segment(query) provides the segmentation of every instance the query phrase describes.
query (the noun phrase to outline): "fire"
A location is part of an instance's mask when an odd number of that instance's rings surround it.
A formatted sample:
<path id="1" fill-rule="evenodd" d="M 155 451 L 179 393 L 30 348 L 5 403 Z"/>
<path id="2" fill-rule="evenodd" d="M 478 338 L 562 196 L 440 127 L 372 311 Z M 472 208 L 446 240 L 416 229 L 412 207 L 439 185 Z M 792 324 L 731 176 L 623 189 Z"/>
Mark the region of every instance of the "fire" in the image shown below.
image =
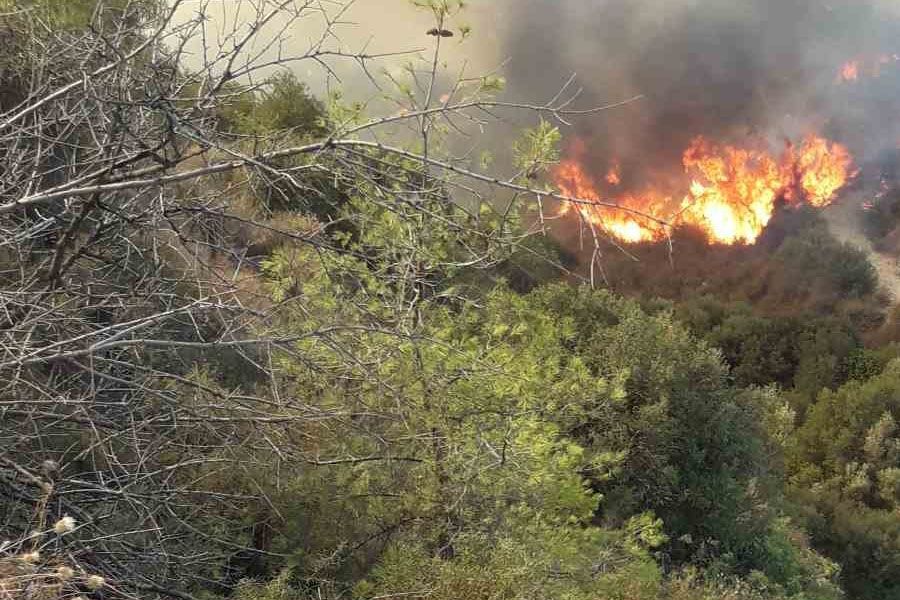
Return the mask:
<path id="1" fill-rule="evenodd" d="M 840 144 L 830 144 L 823 138 L 809 136 L 794 159 L 793 172 L 799 175 L 799 183 L 803 190 L 806 200 L 813 206 L 820 207 L 830 204 L 836 194 L 855 173 L 851 173 L 852 158 L 848 150 Z"/>
<path id="2" fill-rule="evenodd" d="M 881 77 L 884 69 L 895 63 L 900 62 L 900 55 L 896 54 L 881 54 L 879 55 L 859 58 L 848 61 L 841 66 L 835 79 L 835 83 L 839 84 L 859 82 L 863 77 L 874 78 L 876 79 Z"/>
<path id="3" fill-rule="evenodd" d="M 660 234 L 646 223 L 640 222 L 623 211 L 615 215 L 605 214 L 606 209 L 590 204 L 591 201 L 599 201 L 594 179 L 584 171 L 578 159 L 563 160 L 556 168 L 554 173 L 557 184 L 563 194 L 586 202 L 577 206 L 578 214 L 592 225 L 597 227 L 611 236 L 626 242 L 633 243 L 654 240 Z M 638 205 L 642 202 L 629 196 L 621 205 L 629 207 Z M 573 206 L 572 202 L 561 205 L 561 215 L 569 212 Z M 583 144 L 577 143 L 575 148 L 581 148 Z M 582 151 L 575 149 L 577 155 Z"/>
<path id="4" fill-rule="evenodd" d="M 780 191 L 786 187 L 782 171 L 776 161 L 765 153 L 726 147 L 720 150 L 714 147 L 702 138 L 697 138 L 685 153 L 683 160 L 685 168 L 693 180 L 688 194 L 682 202 L 682 221 L 698 226 L 707 232 L 710 239 L 727 244 L 742 242 L 753 243 L 773 214 Z"/>
<path id="5" fill-rule="evenodd" d="M 691 182 L 686 192 L 680 195 L 666 194 L 652 189 L 637 195 L 628 195 L 599 204 L 601 197 L 595 181 L 582 167 L 583 150 L 576 150 L 576 156 L 563 161 L 554 172 L 555 181 L 562 194 L 582 200 L 584 204 L 564 204 L 563 213 L 576 207 L 582 218 L 614 238 L 630 243 L 660 239 L 666 236 L 665 222 L 671 225 L 691 225 L 702 229 L 712 242 L 727 244 L 754 243 L 771 219 L 779 197 L 795 203 L 805 202 L 818 207 L 828 205 L 852 176 L 852 158 L 845 147 L 816 136 L 809 136 L 797 147 L 789 145 L 781 157 L 777 158 L 764 151 L 714 145 L 703 138 L 696 138 L 683 155 L 683 166 Z M 607 178 L 607 184 L 616 185 Z"/>
<path id="6" fill-rule="evenodd" d="M 621 168 L 618 162 L 615 162 L 609 170 L 606 175 L 605 180 L 611 185 L 618 186 L 621 182 Z"/>
<path id="7" fill-rule="evenodd" d="M 838 78 L 838 81 L 849 82 L 859 80 L 860 63 L 856 60 L 852 60 L 842 65 Z"/>

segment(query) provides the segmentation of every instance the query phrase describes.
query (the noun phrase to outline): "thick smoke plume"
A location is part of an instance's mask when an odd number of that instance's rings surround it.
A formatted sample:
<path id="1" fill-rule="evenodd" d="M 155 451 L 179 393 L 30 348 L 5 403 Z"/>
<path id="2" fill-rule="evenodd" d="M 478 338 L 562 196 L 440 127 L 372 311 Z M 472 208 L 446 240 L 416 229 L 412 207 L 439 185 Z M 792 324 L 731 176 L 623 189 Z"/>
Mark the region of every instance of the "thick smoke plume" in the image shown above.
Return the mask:
<path id="1" fill-rule="evenodd" d="M 900 54 L 900 9 L 896 1 L 824 0 L 517 0 L 503 3 L 498 21 L 505 52 L 511 59 L 508 70 L 511 92 L 518 96 L 550 97 L 569 73 L 576 72 L 584 93 L 582 104 L 599 104 L 641 93 L 646 98 L 630 106 L 577 122 L 575 132 L 587 142 L 590 161 L 600 171 L 615 159 L 621 162 L 624 187 L 640 186 L 648 172 L 660 173 L 679 167 L 681 154 L 695 136 L 702 135 L 719 142 L 742 143 L 750 136 L 764 139 L 774 146 L 784 138 L 796 138 L 814 130 L 846 144 L 861 162 L 874 157 L 882 148 L 895 148 L 900 138 L 900 65 L 893 57 Z M 841 65 L 854 60 L 861 64 L 860 81 L 840 82 Z M 876 65 L 877 76 L 870 76 L 867 65 Z"/>
<path id="2" fill-rule="evenodd" d="M 445 77 L 454 77 L 464 62 L 470 75 L 484 73 L 499 66 L 509 85 L 507 100 L 537 102 L 551 98 L 573 72 L 584 91 L 579 107 L 601 105 L 639 95 L 644 98 L 627 106 L 576 120 L 566 135 L 584 141 L 584 164 L 601 181 L 614 160 L 620 164 L 621 192 L 639 192 L 646 186 L 662 187 L 670 177 L 675 191 L 684 189 L 681 155 L 696 136 L 741 147 L 763 140 L 777 153 L 786 138 L 796 140 L 813 131 L 848 146 L 860 167 L 900 144 L 900 59 L 900 2 L 896 0 L 473 0 L 459 20 L 471 23 L 474 35 L 464 43 L 458 38 L 445 44 Z M 434 23 L 427 11 L 415 10 L 409 0 L 358 0 L 344 16 L 345 26 L 338 27 L 340 47 L 348 51 L 387 52 L 430 47 L 433 40 L 424 33 Z M 377 96 L 355 63 L 336 61 L 331 72 L 341 74 L 340 88 L 351 98 L 367 101 Z M 302 52 L 318 35 L 318 22 L 303 22 L 285 39 L 285 52 Z M 309 61 L 298 67 L 298 75 L 319 95 L 327 93 L 325 72 Z M 210 9 L 218 28 L 239 25 L 245 15 L 214 2 Z M 521 123 L 514 120 L 513 127 L 491 132 L 501 161 Z M 383 66 L 394 70 L 413 56 L 403 55 L 373 65 L 375 76 Z M 856 63 L 859 80 L 840 81 L 842 65 Z M 185 4 L 185 17 L 195 9 Z M 428 60 L 428 49 L 419 58 Z"/>

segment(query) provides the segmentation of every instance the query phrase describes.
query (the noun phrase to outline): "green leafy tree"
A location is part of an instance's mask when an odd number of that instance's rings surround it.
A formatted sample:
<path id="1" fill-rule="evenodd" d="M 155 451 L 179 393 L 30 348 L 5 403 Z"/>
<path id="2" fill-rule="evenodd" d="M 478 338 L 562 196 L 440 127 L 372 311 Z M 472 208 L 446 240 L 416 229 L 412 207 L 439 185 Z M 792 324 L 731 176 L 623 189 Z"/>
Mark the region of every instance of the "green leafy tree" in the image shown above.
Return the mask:
<path id="1" fill-rule="evenodd" d="M 798 431 L 789 462 L 789 474 L 795 498 L 810 511 L 807 516 L 816 546 L 842 565 L 842 579 L 848 592 L 857 598 L 885 598 L 897 593 L 900 583 L 897 577 L 900 549 L 896 542 L 900 524 L 896 516 L 899 449 L 900 445 L 896 419 L 900 412 L 900 362 L 892 361 L 882 373 L 864 381 L 851 381 L 836 391 L 823 391 L 810 409 L 806 421 Z"/>

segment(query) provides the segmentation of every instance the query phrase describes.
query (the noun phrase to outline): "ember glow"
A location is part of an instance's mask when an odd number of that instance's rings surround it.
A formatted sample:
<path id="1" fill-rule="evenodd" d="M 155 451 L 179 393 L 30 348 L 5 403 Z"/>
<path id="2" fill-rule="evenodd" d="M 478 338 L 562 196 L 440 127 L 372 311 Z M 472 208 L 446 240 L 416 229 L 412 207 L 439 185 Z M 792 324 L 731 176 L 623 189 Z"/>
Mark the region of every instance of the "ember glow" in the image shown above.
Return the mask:
<path id="1" fill-rule="evenodd" d="M 852 158 L 845 147 L 816 136 L 810 136 L 797 146 L 789 145 L 779 158 L 767 152 L 713 144 L 703 138 L 696 138 L 683 155 L 683 166 L 690 182 L 687 190 L 680 193 L 665 193 L 652 188 L 633 195 L 604 194 L 583 166 L 583 144 L 576 144 L 575 156 L 562 161 L 554 173 L 554 179 L 562 194 L 585 201 L 585 204 L 565 203 L 562 212 L 576 210 L 580 217 L 604 233 L 621 241 L 630 243 L 660 239 L 666 236 L 665 222 L 673 226 L 692 225 L 704 231 L 711 242 L 727 244 L 754 243 L 770 220 L 779 198 L 792 203 L 806 203 L 819 207 L 828 205 L 852 176 Z"/>
<path id="2" fill-rule="evenodd" d="M 900 62 L 900 55 L 896 54 L 879 54 L 881 55 L 855 59 L 848 61 L 841 66 L 837 76 L 835 82 L 839 84 L 847 84 L 857 82 L 864 78 L 880 78 L 886 69 L 890 66 Z"/>
<path id="3" fill-rule="evenodd" d="M 841 68 L 837 81 L 840 82 L 846 82 L 857 81 L 859 78 L 860 65 L 858 60 L 852 60 L 844 64 Z"/>
<path id="4" fill-rule="evenodd" d="M 620 166 L 617 161 L 609 170 L 605 178 L 606 182 L 611 185 L 618 186 L 621 182 L 621 170 Z"/>

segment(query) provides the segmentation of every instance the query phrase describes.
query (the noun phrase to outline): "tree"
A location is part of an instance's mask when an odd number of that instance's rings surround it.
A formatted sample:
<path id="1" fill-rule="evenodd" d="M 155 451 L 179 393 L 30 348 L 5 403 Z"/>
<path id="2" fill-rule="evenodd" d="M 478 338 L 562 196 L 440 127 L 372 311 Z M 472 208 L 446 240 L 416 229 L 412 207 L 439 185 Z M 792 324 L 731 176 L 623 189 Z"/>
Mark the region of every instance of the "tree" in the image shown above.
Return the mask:
<path id="1" fill-rule="evenodd" d="M 897 567 L 900 553 L 896 540 L 900 525 L 896 516 L 897 502 L 898 464 L 900 445 L 896 420 L 900 410 L 897 399 L 900 382 L 900 363 L 895 360 L 882 372 L 865 381 L 851 381 L 835 391 L 824 390 L 818 397 L 796 437 L 796 443 L 789 456 L 789 475 L 794 497 L 808 511 L 807 515 L 815 546 L 842 564 L 842 579 L 848 592 L 859 598 L 884 598 L 896 593 L 898 588 Z"/>
<path id="2" fill-rule="evenodd" d="M 423 51 L 399 53 L 411 62 L 379 81 L 372 70 L 381 58 L 341 42 L 339 24 L 350 2 L 238 1 L 244 24 L 213 33 L 206 1 L 188 19 L 175 19 L 186 3 L 125 0 L 4 2 L 5 41 L 0 112 L 0 374 L 0 497 L 5 539 L 0 544 L 1 593 L 134 598 L 376 597 L 423 594 L 451 598 L 707 596 L 834 599 L 831 564 L 807 549 L 777 508 L 778 492 L 770 474 L 791 411 L 773 392 L 733 388 L 720 357 L 663 313 L 648 315 L 635 304 L 594 290 L 536 286 L 549 276 L 531 264 L 564 266 L 557 248 L 533 240 L 528 214 L 543 222 L 545 203 L 582 203 L 541 184 L 542 173 L 558 156 L 558 122 L 611 107 L 576 111 L 573 80 L 544 104 L 499 100 L 500 77 L 445 73 L 442 49 L 469 33 L 458 21 L 462 1 L 416 1 L 435 18 Z M 511 146 L 511 172 L 503 174 L 451 153 L 453 133 L 480 129 L 490 115 L 513 111 L 533 116 L 536 124 Z M 379 117 L 334 95 L 317 100 L 289 69 L 306 63 L 330 72 L 337 61 L 349 61 L 372 78 L 392 111 Z M 280 44 L 292 23 L 317 19 L 322 32 L 299 54 L 285 55 Z M 219 40 L 191 59 L 190 42 Z"/>
<path id="3" fill-rule="evenodd" d="M 347 333 L 340 345 L 367 359 L 353 368 L 336 360 L 330 347 L 311 348 L 284 358 L 284 394 L 315 399 L 345 418 L 305 437 L 312 445 L 295 465 L 316 464 L 334 448 L 350 449 L 353 471 L 281 471 L 289 492 L 276 505 L 288 523 L 303 523 L 280 534 L 285 549 L 302 547 L 289 564 L 296 572 L 347 585 L 360 577 L 355 593 L 361 598 L 406 593 L 452 597 L 660 597 L 665 578 L 660 563 L 674 571 L 691 564 L 715 565 L 723 577 L 735 578 L 757 570 L 757 583 L 774 596 L 834 598 L 833 566 L 797 541 L 794 527 L 778 517 L 777 483 L 767 470 L 785 439 L 793 414 L 773 393 L 748 393 L 730 387 L 717 354 L 695 341 L 667 315 L 648 316 L 636 304 L 605 294 L 561 285 L 538 289 L 525 297 L 499 288 L 477 305 L 450 306 L 440 301 L 422 303 L 420 336 L 404 341 L 367 330 L 363 285 L 321 306 L 340 305 L 348 323 L 358 323 L 361 331 Z M 322 285 L 322 274 L 308 273 L 301 290 L 309 297 L 335 294 L 333 286 Z M 311 327 L 309 313 L 284 315 L 280 330 Z M 329 550 L 343 538 L 345 551 Z"/>
<path id="4" fill-rule="evenodd" d="M 528 234 L 520 219 L 522 211 L 547 199 L 574 203 L 525 176 L 539 175 L 553 154 L 555 128 L 542 123 L 517 146 L 516 171 L 507 175 L 481 170 L 445 151 L 446 129 L 482 123 L 490 112 L 523 111 L 559 122 L 582 112 L 570 108 L 577 94 L 570 81 L 547 103 L 504 102 L 495 98 L 501 79 L 467 74 L 445 81 L 441 58 L 445 36 L 423 37 L 430 50 L 405 53 L 411 62 L 388 95 L 398 112 L 374 118 L 335 97 L 315 101 L 286 69 L 305 63 L 329 70 L 336 61 L 349 61 L 367 73 L 383 56 L 347 49 L 336 28 L 349 2 L 313 3 L 288 0 L 232 3 L 245 22 L 213 35 L 208 2 L 193 4 L 190 18 L 176 19 L 186 1 L 120 0 L 26 1 L 0 3 L 4 45 L 0 107 L 0 311 L 2 398 L 0 485 L 6 557 L 17 564 L 43 550 L 31 573 L 39 579 L 62 567 L 103 577 L 107 596 L 155 595 L 180 598 L 205 587 L 219 591 L 275 555 L 270 532 L 272 497 L 282 492 L 277 474 L 283 454 L 316 466 L 357 464 L 357 448 L 336 446 L 328 457 L 294 438 L 351 416 L 281 394 L 276 359 L 282 352 L 311 361 L 326 346 L 343 368 L 366 363 L 366 348 L 349 343 L 355 334 L 409 341 L 419 335 L 419 303 L 432 298 L 460 301 L 446 280 L 503 263 Z M 361 290 L 354 298 L 366 316 L 347 321 L 339 303 L 311 306 L 302 292 L 305 273 L 338 266 L 321 284 Z M 278 47 L 292 23 L 317 19 L 322 33 L 298 54 L 283 55 Z M 428 2 L 439 32 L 453 29 L 461 2 Z M 274 328 L 282 313 L 310 314 L 306 325 L 291 333 Z M 78 524 L 72 533 L 57 539 L 47 527 L 68 515 Z M 191 42 L 214 40 L 198 57 L 191 55 Z M 403 131 L 414 133 L 413 143 L 386 143 Z M 83 581 L 77 578 L 61 582 L 66 592 L 76 593 Z"/>

